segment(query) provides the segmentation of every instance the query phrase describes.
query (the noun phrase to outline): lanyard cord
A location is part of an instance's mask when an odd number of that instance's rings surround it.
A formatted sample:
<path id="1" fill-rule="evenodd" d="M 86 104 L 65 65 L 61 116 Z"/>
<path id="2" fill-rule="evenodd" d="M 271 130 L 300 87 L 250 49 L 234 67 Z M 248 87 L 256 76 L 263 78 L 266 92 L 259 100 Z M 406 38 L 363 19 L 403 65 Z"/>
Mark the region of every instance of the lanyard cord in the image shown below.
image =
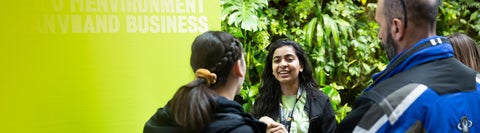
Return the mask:
<path id="1" fill-rule="evenodd" d="M 282 114 L 283 114 L 282 104 L 280 102 L 280 123 L 284 125 L 288 132 L 290 132 L 291 123 L 293 119 L 293 113 L 295 109 L 295 107 L 297 103 L 301 97 L 302 95 L 302 90 L 303 92 L 302 88 L 299 88 L 297 92 L 296 100 L 293 106 L 291 111 L 289 113 L 287 118 L 285 119 Z"/>

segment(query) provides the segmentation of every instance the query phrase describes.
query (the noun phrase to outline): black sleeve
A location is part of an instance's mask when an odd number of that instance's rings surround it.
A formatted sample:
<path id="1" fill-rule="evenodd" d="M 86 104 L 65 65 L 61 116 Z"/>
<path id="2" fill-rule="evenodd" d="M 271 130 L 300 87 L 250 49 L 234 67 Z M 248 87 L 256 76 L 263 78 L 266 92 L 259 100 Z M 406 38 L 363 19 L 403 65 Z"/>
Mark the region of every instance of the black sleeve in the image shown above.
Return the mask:
<path id="1" fill-rule="evenodd" d="M 238 127 L 230 131 L 229 133 L 253 133 L 255 132 L 251 126 L 247 125 L 243 125 L 243 126 Z"/>
<path id="2" fill-rule="evenodd" d="M 159 108 L 155 114 L 148 120 L 144 126 L 143 133 L 156 133 L 160 132 L 169 133 L 183 133 L 187 132 L 187 131 L 176 124 L 172 117 L 169 115 L 168 106 L 167 106 L 163 108 Z"/>
<path id="3" fill-rule="evenodd" d="M 244 114 L 222 113 L 218 113 L 220 114 L 216 114 L 216 120 L 212 121 L 208 126 L 205 132 L 206 133 L 265 133 L 267 125 L 264 123 L 259 121 L 252 116 L 248 114 Z"/>
<path id="4" fill-rule="evenodd" d="M 337 124 L 334 111 L 332 105 L 328 96 L 324 93 L 323 92 L 314 90 L 310 93 L 306 93 L 311 95 L 307 95 L 307 100 L 308 100 L 305 106 L 305 108 L 308 113 L 310 118 L 310 122 L 308 132 L 311 133 L 330 133 L 334 132 Z"/>
<path id="5" fill-rule="evenodd" d="M 331 104 L 329 100 L 327 100 L 327 102 L 323 105 L 325 105 L 324 110 L 324 114 L 322 118 L 321 123 L 324 123 L 322 124 L 321 125 L 321 129 L 324 130 L 320 132 L 325 133 L 330 133 L 334 132 L 336 127 L 337 123 L 335 116 L 335 113 Z"/>
<path id="6" fill-rule="evenodd" d="M 370 100 L 365 98 L 359 97 L 356 101 L 352 110 L 340 123 L 337 127 L 335 132 L 338 133 L 351 133 L 362 118 L 363 116 L 369 109 L 373 104 L 373 101 Z"/>

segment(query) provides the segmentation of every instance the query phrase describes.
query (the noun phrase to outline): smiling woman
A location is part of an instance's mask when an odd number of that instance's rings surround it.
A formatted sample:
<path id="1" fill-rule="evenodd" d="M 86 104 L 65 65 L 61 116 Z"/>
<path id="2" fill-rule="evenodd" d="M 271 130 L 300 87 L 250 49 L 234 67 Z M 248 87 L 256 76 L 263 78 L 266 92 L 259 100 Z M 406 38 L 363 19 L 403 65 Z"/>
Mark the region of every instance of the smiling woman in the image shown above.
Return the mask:
<path id="1" fill-rule="evenodd" d="M 272 64 L 273 74 L 278 81 L 283 85 L 292 86 L 298 86 L 299 79 L 298 81 L 298 79 L 299 73 L 303 71 L 303 67 L 300 63 L 295 53 L 295 49 L 291 46 L 283 46 L 274 51 Z M 282 90 L 282 95 L 295 95 L 296 93 L 295 89 L 288 89 L 287 87 L 283 87 Z"/>
<path id="2" fill-rule="evenodd" d="M 269 46 L 265 67 L 262 74 L 262 84 L 252 109 L 252 114 L 256 117 L 268 116 L 280 122 L 291 132 L 298 132 L 302 133 L 311 132 L 333 132 L 336 124 L 335 115 L 331 104 L 327 95 L 320 91 L 317 82 L 313 77 L 313 72 L 312 67 L 304 51 L 299 44 L 293 41 L 284 39 L 279 39 Z"/>

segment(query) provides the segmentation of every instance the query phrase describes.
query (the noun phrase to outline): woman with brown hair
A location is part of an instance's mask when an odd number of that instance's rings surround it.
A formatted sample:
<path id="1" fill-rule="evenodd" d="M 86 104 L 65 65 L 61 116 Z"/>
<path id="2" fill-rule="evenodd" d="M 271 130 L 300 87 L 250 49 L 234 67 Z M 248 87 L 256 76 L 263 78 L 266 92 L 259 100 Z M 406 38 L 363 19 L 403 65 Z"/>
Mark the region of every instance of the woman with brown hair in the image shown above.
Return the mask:
<path id="1" fill-rule="evenodd" d="M 473 39 L 468 36 L 464 34 L 459 33 L 455 33 L 447 37 L 451 43 L 454 50 L 454 57 L 456 58 L 464 64 L 479 72 L 480 72 L 480 49 L 478 45 Z"/>
<path id="2" fill-rule="evenodd" d="M 279 123 L 273 121 L 267 117 L 261 118 L 265 123 L 259 121 L 249 114 L 245 112 L 242 106 L 233 100 L 235 95 L 238 94 L 244 81 L 246 70 L 246 66 L 243 53 L 243 48 L 240 42 L 229 33 L 217 31 L 209 31 L 197 36 L 191 47 L 192 51 L 190 61 L 191 66 L 195 73 L 196 79 L 189 83 L 179 88 L 172 98 L 165 107 L 158 109 L 157 113 L 153 115 L 144 127 L 144 133 L 167 132 L 196 132 L 219 133 L 223 132 L 238 133 L 266 132 L 268 123 L 268 132 L 286 132 L 285 127 Z"/>

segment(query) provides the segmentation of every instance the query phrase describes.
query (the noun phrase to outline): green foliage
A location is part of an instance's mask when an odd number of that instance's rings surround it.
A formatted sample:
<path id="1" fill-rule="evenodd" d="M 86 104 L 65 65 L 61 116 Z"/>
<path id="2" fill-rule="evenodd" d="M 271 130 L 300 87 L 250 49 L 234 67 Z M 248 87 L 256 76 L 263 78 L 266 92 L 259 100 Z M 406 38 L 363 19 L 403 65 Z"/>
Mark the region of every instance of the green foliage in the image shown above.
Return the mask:
<path id="1" fill-rule="evenodd" d="M 222 0 L 222 29 L 233 34 L 238 38 L 242 39 L 245 47 L 248 70 L 246 81 L 240 94 L 241 98 L 236 100 L 241 102 L 247 111 L 254 102 L 254 98 L 258 91 L 260 84 L 260 76 L 264 67 L 264 63 L 267 53 L 266 49 L 270 42 L 280 38 L 289 38 L 301 44 L 309 56 L 315 72 L 315 76 L 325 93 L 330 96 L 333 106 L 337 113 L 337 120 L 341 120 L 351 109 L 348 105 L 349 101 L 342 101 L 341 91 L 349 92 L 349 90 L 354 90 L 348 97 L 354 97 L 368 84 L 370 79 L 368 75 L 379 70 L 383 69 L 385 58 L 377 58 L 379 48 L 378 41 L 375 37 L 378 26 L 372 21 L 375 6 L 367 6 L 366 0 L 358 0 L 357 4 L 352 1 L 333 0 L 329 1 L 299 0 L 279 1 L 275 0 L 266 2 L 262 0 L 237 1 L 231 0 Z M 365 5 L 356 5 L 363 3 Z"/>
<path id="2" fill-rule="evenodd" d="M 252 31 L 262 30 L 264 28 L 257 22 L 259 22 L 259 18 L 257 14 L 258 11 L 268 5 L 268 4 L 267 0 L 222 0 L 221 3 L 222 7 L 221 18 L 223 20 L 227 20 L 227 25 L 232 25 L 236 27 L 239 27 L 245 30 Z"/>
<path id="3" fill-rule="evenodd" d="M 243 104 L 244 108 L 248 111 L 253 103 L 260 86 L 260 78 L 267 53 L 266 49 L 270 43 L 280 38 L 289 38 L 299 43 L 309 56 L 314 70 L 315 77 L 321 86 L 321 90 L 329 96 L 337 116 L 337 121 L 342 120 L 350 110 L 354 100 L 371 82 L 370 75 L 384 69 L 388 60 L 380 46 L 377 33 L 379 26 L 373 21 L 376 7 L 376 3 L 369 3 L 365 0 L 261 0 L 221 0 L 222 8 L 222 30 L 230 32 L 243 41 L 246 54 L 245 58 L 247 63 L 247 77 L 237 101 Z M 456 32 L 466 33 L 476 40 L 480 40 L 480 2 L 474 0 L 444 1 L 439 14 L 437 27 L 439 35 L 446 35 Z"/>
<path id="4" fill-rule="evenodd" d="M 457 32 L 467 34 L 479 43 L 480 43 L 480 1 L 476 0 L 459 0 L 455 1 L 443 1 L 443 5 L 440 9 L 437 26 L 437 33 L 441 35 L 448 35 Z"/>

